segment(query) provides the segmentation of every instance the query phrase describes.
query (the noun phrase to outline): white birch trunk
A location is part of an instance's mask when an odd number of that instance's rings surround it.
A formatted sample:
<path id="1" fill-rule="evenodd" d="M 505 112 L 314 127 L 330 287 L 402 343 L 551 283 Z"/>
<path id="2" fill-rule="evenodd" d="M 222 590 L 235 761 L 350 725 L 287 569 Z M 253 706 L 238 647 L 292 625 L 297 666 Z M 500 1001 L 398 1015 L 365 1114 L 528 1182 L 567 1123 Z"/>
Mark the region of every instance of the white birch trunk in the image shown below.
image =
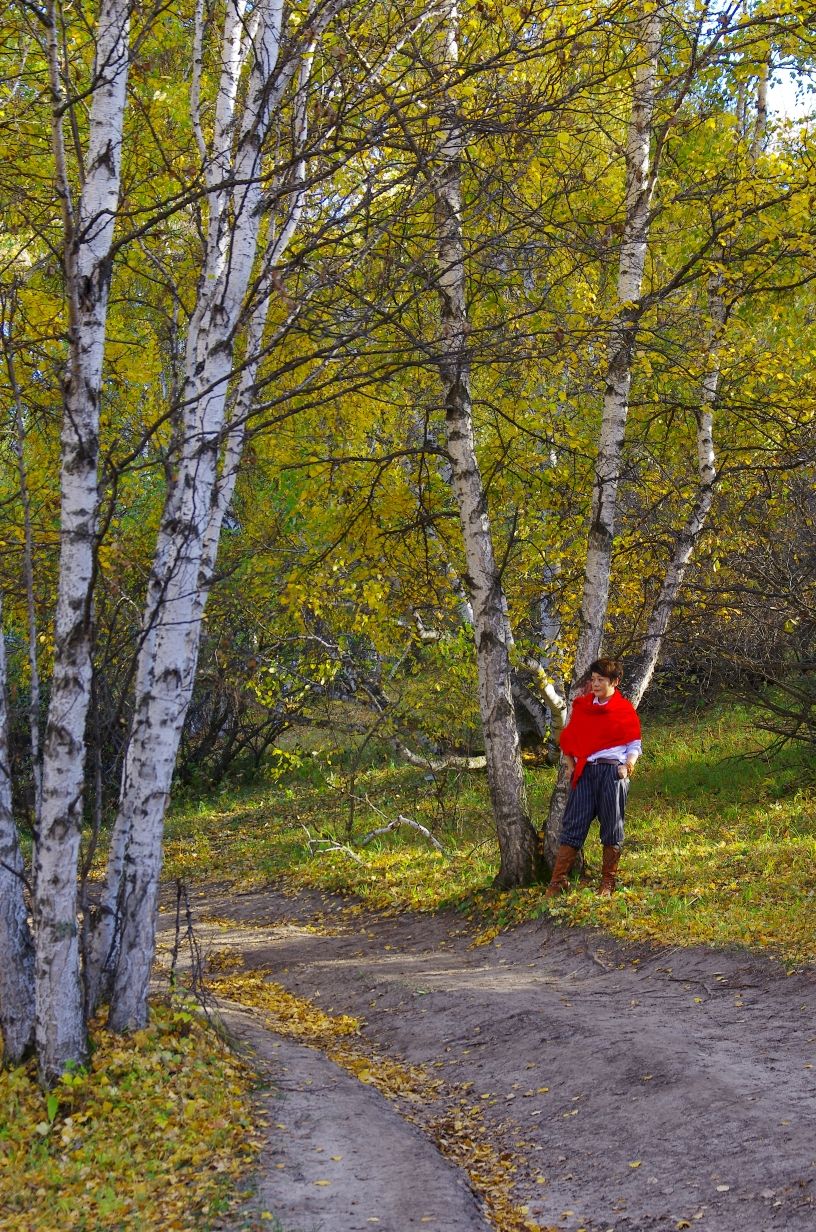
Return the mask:
<path id="1" fill-rule="evenodd" d="M 5 349 L 6 363 L 13 400 L 15 429 L 13 445 L 17 466 L 24 528 L 23 567 L 26 596 L 29 670 L 30 674 L 29 723 L 34 799 L 35 836 L 39 832 L 42 792 L 42 776 L 40 726 L 40 686 L 34 577 L 34 544 L 30 497 L 25 458 L 25 427 L 21 392 L 17 379 L 14 358 L 11 348 L 11 337 L 4 334 L 3 342 Z"/>
<path id="2" fill-rule="evenodd" d="M 223 520 L 232 498 L 245 437 L 246 423 L 251 407 L 258 364 L 257 353 L 260 348 L 270 300 L 266 297 L 253 318 L 248 341 L 248 353 L 257 356 L 243 370 L 224 453 L 221 473 L 214 490 L 212 506 L 202 546 L 198 600 L 190 616 L 190 628 L 200 628 L 209 592 Z M 92 1012 L 109 991 L 109 985 L 117 964 L 119 948 L 118 924 L 121 913 L 120 899 L 134 816 L 132 809 L 123 807 L 130 797 L 126 789 L 129 780 L 124 776 L 121 803 L 113 829 L 107 864 L 105 888 L 95 916 L 89 949 L 86 985 L 88 1008 Z M 162 604 L 162 593 L 158 570 L 155 565 L 147 599 L 145 619 L 149 626 L 140 653 L 135 692 L 137 698 L 150 697 L 153 685 L 156 646 L 155 631 Z M 185 644 L 186 660 L 178 665 L 181 680 L 192 680 L 195 672 L 198 641 L 187 637 Z M 166 571 L 173 542 L 167 528 L 163 525 L 157 550 L 157 564 Z M 130 764 L 126 761 L 125 774 L 130 773 Z M 185 715 L 190 695 L 184 702 Z"/>
<path id="3" fill-rule="evenodd" d="M 573 670 L 572 700 L 577 683 L 601 651 L 608 603 L 619 482 L 630 394 L 632 362 L 637 325 L 637 304 L 641 295 L 649 232 L 651 203 L 656 182 L 650 154 L 661 34 L 661 13 L 653 8 L 642 17 L 642 45 L 634 82 L 632 109 L 627 138 L 625 214 L 617 284 L 618 307 L 612 323 L 607 365 L 602 420 L 596 461 L 579 633 Z M 561 825 L 568 792 L 569 776 L 562 758 L 557 784 L 550 802 L 545 836 L 544 859 L 551 867 L 558 847 Z"/>
<path id="4" fill-rule="evenodd" d="M 487 773 L 502 863 L 495 884 L 508 887 L 532 883 L 537 873 L 536 835 L 530 821 L 512 696 L 509 628 L 506 606 L 492 541 L 485 489 L 479 469 L 474 438 L 468 350 L 469 325 L 466 298 L 465 252 L 462 221 L 461 166 L 463 140 L 454 99 L 445 97 L 441 110 L 444 142 L 438 156 L 439 168 L 435 185 L 439 265 L 438 285 L 442 331 L 441 373 L 445 399 L 447 444 L 451 467 L 451 484 L 459 511 L 466 558 L 466 586 L 473 615 L 480 711 L 483 727 Z M 458 62 L 458 11 L 455 2 L 446 6 L 445 71 L 455 70 Z"/>
<path id="5" fill-rule="evenodd" d="M 668 563 L 660 591 L 649 618 L 641 650 L 629 674 L 626 692 L 633 705 L 637 708 L 651 682 L 661 649 L 663 639 L 692 555 L 705 527 L 713 502 L 717 478 L 714 442 L 714 413 L 719 389 L 721 345 L 726 313 L 720 280 L 712 280 L 709 289 L 709 312 L 711 320 L 707 365 L 702 385 L 701 404 L 697 412 L 697 452 L 698 486 L 693 506 L 677 539 L 671 559 Z"/>
<path id="6" fill-rule="evenodd" d="M 55 161 L 66 226 L 65 264 L 70 318 L 68 367 L 64 384 L 61 478 L 61 550 L 55 626 L 55 656 L 44 748 L 42 813 L 35 868 L 36 1007 L 38 1056 L 42 1081 L 51 1083 L 69 1063 L 85 1059 L 86 1045 L 77 925 L 77 869 L 81 827 L 85 756 L 84 738 L 91 683 L 90 603 L 98 503 L 97 465 L 100 391 L 110 276 L 110 252 L 119 197 L 122 131 L 126 95 L 130 3 L 126 0 L 107 0 L 100 8 L 84 183 L 77 213 L 72 210 L 61 127 L 63 100 L 59 80 L 57 15 L 53 3 L 48 7 Z"/>
<path id="7" fill-rule="evenodd" d="M 272 300 L 269 284 L 275 265 L 280 262 L 298 226 L 304 206 L 305 161 L 298 159 L 291 175 L 292 203 L 280 231 L 270 235 L 264 262 L 260 298 L 251 319 L 246 345 L 246 357 L 234 399 L 218 477 L 214 488 L 202 544 L 198 591 L 193 601 L 185 645 L 186 659 L 179 666 L 180 679 L 192 681 L 195 673 L 201 625 L 212 579 L 224 517 L 231 503 L 246 436 L 246 429 L 253 403 L 265 329 Z M 91 1010 L 107 995 L 118 961 L 123 880 L 134 818 L 133 809 L 125 806 L 128 762 L 123 777 L 122 801 L 111 836 L 104 894 L 94 916 L 86 981 L 88 1004 Z M 164 589 L 172 572 L 171 561 L 176 545 L 176 529 L 180 506 L 181 484 L 174 485 L 168 499 L 149 585 L 135 689 L 136 699 L 147 697 L 151 692 L 156 658 L 156 634 L 164 600 Z M 295 107 L 295 141 L 304 148 L 308 132 L 307 96 L 314 51 L 312 44 L 302 58 Z M 193 107 L 194 116 L 198 107 L 197 89 L 194 82 Z M 189 692 L 183 702 L 182 726 L 189 701 Z M 232 64 L 240 65 L 240 54 L 233 53 Z M 222 114 L 222 122 L 228 127 L 230 118 Z M 230 45 L 232 39 L 228 29 L 226 42 Z"/>
<path id="8" fill-rule="evenodd" d="M 34 999 L 34 950 L 24 892 L 24 866 L 13 816 L 9 748 L 9 720 L 6 691 L 6 666 L 5 643 L 0 623 L 0 1027 L 3 1045 L 2 1062 L 13 1064 L 19 1063 L 34 1043 L 35 1006 Z"/>
<path id="9" fill-rule="evenodd" d="M 125 762 L 120 785 L 120 806 L 110 835 L 104 888 L 98 902 L 90 907 L 90 921 L 85 933 L 85 954 L 84 985 L 86 1016 L 91 1017 L 102 998 L 106 1000 L 117 954 L 118 935 L 117 930 L 124 863 L 130 837 L 132 817 L 120 808 L 125 792 L 127 766 Z M 173 528 L 178 510 L 180 485 L 173 483 L 166 500 L 164 514 L 158 533 L 156 550 L 147 589 L 137 661 L 134 691 L 135 698 L 146 696 L 152 686 L 156 624 L 162 600 L 165 580 L 169 574 L 173 542 L 169 528 Z"/>
<path id="10" fill-rule="evenodd" d="M 662 583 L 660 592 L 649 618 L 640 653 L 632 667 L 626 690 L 634 706 L 638 706 L 651 682 L 671 615 L 675 607 L 688 565 L 705 528 L 714 499 L 717 480 L 714 441 L 714 414 L 719 390 L 722 342 L 727 315 L 722 279 L 715 274 L 708 283 L 709 336 L 707 362 L 702 384 L 700 408 L 697 413 L 697 431 L 696 436 L 698 483 L 695 500 L 677 540 Z M 749 163 L 752 167 L 762 151 L 767 123 L 767 96 L 770 67 L 767 59 L 761 69 L 757 85 L 756 116 L 749 152 Z M 726 256 L 719 247 L 714 254 L 721 261 Z"/>
<path id="11" fill-rule="evenodd" d="M 549 802 L 547 822 L 543 836 L 543 859 L 548 869 L 552 870 L 560 843 L 561 827 L 570 789 L 571 771 L 566 760 L 562 755 L 559 759 L 556 783 Z"/>
<path id="12" fill-rule="evenodd" d="M 637 324 L 636 306 L 640 298 L 647 248 L 654 181 L 651 162 L 651 142 L 661 28 L 660 12 L 654 9 L 644 18 L 642 55 L 635 74 L 632 112 L 629 126 L 626 157 L 625 217 L 617 286 L 618 307 L 611 329 L 602 419 L 596 463 L 578 643 L 572 679 L 579 679 L 601 650 L 608 600 L 619 481 L 629 401 L 632 361 Z"/>
<path id="13" fill-rule="evenodd" d="M 768 107 L 768 92 L 770 80 L 770 57 L 763 62 L 761 67 L 757 85 L 757 107 L 753 138 L 750 150 L 750 164 L 755 164 L 763 149 L 767 127 Z"/>
<path id="14" fill-rule="evenodd" d="M 278 56 L 282 11 L 278 2 L 256 8 L 256 28 L 251 41 L 254 61 L 232 175 L 236 184 L 229 212 L 216 194 L 212 195 L 206 267 L 214 272 L 215 286 L 205 277 L 188 339 L 185 430 L 177 483 L 180 489 L 178 511 L 162 530 L 174 547 L 165 575 L 150 651 L 153 663 L 140 676 L 147 686 L 138 698 L 127 758 L 117 827 L 127 834 L 121 877 L 121 936 L 111 995 L 110 1027 L 128 1031 L 146 1022 L 148 980 L 154 952 L 155 918 L 164 818 L 181 733 L 193 685 L 203 616 L 224 513 L 231 498 L 257 371 L 250 362 L 240 383 L 232 427 L 225 429 L 225 414 L 235 338 L 256 254 L 260 219 L 260 159 L 271 116 L 295 69 L 280 74 L 273 96 L 271 83 Z M 255 317 L 250 346 L 259 349 L 269 301 L 265 296 Z M 296 226 L 302 204 L 299 195 L 278 243 L 277 259 Z M 241 53 L 224 58 L 229 70 L 238 73 L 250 46 L 244 44 Z M 303 105 L 313 49 L 311 45 L 301 61 Z M 223 81 L 220 98 L 235 106 L 236 88 Z M 227 444 L 219 481 L 217 456 L 226 431 Z M 320 33 L 336 10 L 328 6 L 320 16 Z M 219 120 L 229 132 L 229 109 L 225 106 Z"/>
<path id="15" fill-rule="evenodd" d="M 551 609 L 549 599 L 545 592 L 538 601 L 538 617 L 535 632 L 539 652 L 536 658 L 531 657 L 525 660 L 525 666 L 534 674 L 537 689 L 546 700 L 551 742 L 557 744 L 566 720 L 567 708 L 563 678 L 560 671 L 553 672 L 550 651 L 560 638 L 561 630 L 561 620 Z M 559 570 L 548 566 L 544 570 L 546 583 L 551 583 Z"/>

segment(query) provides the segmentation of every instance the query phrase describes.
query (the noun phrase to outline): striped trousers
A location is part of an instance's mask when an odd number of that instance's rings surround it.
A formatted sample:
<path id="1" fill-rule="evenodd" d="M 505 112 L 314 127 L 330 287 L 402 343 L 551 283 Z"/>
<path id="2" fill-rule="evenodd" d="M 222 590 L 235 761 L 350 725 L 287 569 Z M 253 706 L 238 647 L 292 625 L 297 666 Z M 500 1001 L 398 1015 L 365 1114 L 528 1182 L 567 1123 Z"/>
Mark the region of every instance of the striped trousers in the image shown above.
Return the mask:
<path id="1" fill-rule="evenodd" d="M 629 778 L 618 778 L 618 765 L 602 762 L 588 762 L 576 786 L 570 790 L 562 824 L 561 843 L 578 848 L 583 846 L 593 819 L 598 816 L 600 827 L 602 845 L 620 847 L 624 841 L 624 814 L 629 785 Z"/>

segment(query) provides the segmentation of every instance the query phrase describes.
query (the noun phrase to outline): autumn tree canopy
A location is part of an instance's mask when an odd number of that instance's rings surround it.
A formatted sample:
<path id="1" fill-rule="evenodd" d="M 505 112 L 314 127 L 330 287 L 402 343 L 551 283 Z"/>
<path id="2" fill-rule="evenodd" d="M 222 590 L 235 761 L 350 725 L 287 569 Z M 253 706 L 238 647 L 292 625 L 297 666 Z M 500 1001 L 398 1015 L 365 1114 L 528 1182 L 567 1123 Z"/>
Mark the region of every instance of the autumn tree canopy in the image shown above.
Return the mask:
<path id="1" fill-rule="evenodd" d="M 813 28 L 794 3 L 510 3 L 192 0 L 181 6 L 53 3 L 8 3 L 0 20 L 0 207 L 0 326 L 3 429 L 0 561 L 7 703 L 0 707 L 0 1022 L 10 1059 L 36 1046 L 45 1082 L 84 1056 L 86 1018 L 103 999 L 115 1030 L 145 1022 L 164 820 L 173 775 L 219 778 L 249 757 L 259 764 L 284 728 L 327 696 L 365 702 L 386 737 L 408 755 L 484 757 L 501 850 L 500 885 L 526 884 L 541 872 L 535 830 L 557 828 L 557 792 L 548 827 L 527 808 L 518 732 L 520 715 L 543 740 L 563 723 L 572 687 L 601 648 L 628 657 L 632 695 L 641 700 L 659 663 L 718 657 L 736 673 L 763 657 L 768 702 L 812 725 L 812 693 L 791 694 L 791 673 L 812 672 L 813 423 L 814 129 L 775 112 L 768 91 L 782 69 L 804 84 L 813 66 Z M 105 885 L 90 891 L 87 876 L 102 833 L 108 854 Z"/>

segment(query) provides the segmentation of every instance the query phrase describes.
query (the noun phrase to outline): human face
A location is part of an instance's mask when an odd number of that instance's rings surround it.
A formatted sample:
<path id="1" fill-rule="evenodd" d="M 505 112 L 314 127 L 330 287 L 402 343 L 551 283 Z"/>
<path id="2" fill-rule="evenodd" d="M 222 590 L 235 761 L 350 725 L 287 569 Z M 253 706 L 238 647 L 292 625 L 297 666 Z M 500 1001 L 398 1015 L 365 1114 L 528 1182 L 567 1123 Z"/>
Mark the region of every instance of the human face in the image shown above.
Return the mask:
<path id="1" fill-rule="evenodd" d="M 609 699 L 615 691 L 616 685 L 606 677 L 594 672 L 593 672 L 590 678 L 590 689 L 595 698 L 602 702 Z"/>

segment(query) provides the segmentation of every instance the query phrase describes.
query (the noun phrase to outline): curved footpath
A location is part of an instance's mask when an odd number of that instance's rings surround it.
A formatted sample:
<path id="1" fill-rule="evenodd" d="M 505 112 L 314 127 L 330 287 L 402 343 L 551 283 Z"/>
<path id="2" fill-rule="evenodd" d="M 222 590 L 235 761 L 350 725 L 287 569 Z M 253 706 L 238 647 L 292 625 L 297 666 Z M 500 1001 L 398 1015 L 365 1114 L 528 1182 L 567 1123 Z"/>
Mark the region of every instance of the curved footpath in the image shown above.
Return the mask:
<path id="1" fill-rule="evenodd" d="M 246 1050 L 261 1073 L 267 1073 L 275 1086 L 263 1097 L 263 1109 L 271 1130 L 258 1160 L 257 1191 L 236 1228 L 257 1226 L 262 1211 L 271 1212 L 284 1232 L 365 1232 L 428 1229 L 440 1232 L 489 1232 L 490 1226 L 460 1170 L 447 1164 L 420 1131 L 407 1123 L 375 1089 L 358 1081 L 313 1049 L 282 1039 L 259 1026 L 253 1014 L 222 1007 L 220 1013 L 228 1029 Z"/>
<path id="2" fill-rule="evenodd" d="M 497 1151 L 511 1152 L 516 1164 L 513 1199 L 539 1224 L 575 1232 L 665 1232 L 688 1227 L 706 1232 L 809 1232 L 816 1226 L 816 975 L 813 969 L 787 976 L 778 963 L 743 952 L 622 946 L 604 935 L 539 921 L 503 934 L 489 946 L 473 948 L 472 936 L 456 916 L 378 916 L 317 893 L 291 897 L 272 891 L 236 895 L 210 888 L 198 891 L 194 906 L 203 949 L 240 950 L 248 967 L 265 967 L 285 988 L 330 1012 L 355 1014 L 365 1020 L 364 1038 L 383 1054 L 431 1069 L 449 1089 L 484 1110 L 484 1124 Z M 272 1123 L 262 1194 L 285 1232 L 348 1232 L 377 1227 L 395 1232 L 415 1226 L 449 1232 L 487 1226 L 463 1179 L 386 1100 L 315 1053 L 261 1033 L 273 1042 L 262 1046 L 281 1094 Z M 352 1200 L 341 1210 L 338 1186 L 343 1175 L 351 1181 Z M 313 1160 L 328 1155 L 333 1170 L 312 1178 Z M 283 1120 L 289 1131 L 284 1137 L 273 1126 Z"/>

